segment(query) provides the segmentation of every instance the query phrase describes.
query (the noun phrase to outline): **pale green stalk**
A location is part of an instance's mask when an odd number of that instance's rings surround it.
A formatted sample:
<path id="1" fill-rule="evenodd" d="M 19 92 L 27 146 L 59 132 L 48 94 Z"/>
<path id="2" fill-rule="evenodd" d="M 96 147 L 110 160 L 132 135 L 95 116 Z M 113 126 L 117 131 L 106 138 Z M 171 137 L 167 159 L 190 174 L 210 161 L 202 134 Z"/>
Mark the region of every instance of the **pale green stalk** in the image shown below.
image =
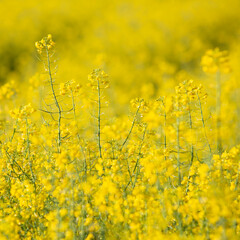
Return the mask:
<path id="1" fill-rule="evenodd" d="M 221 130 L 221 75 L 219 69 L 216 74 L 216 106 L 217 124 L 217 152 L 220 156 L 222 152 L 222 147 Z"/>
<path id="2" fill-rule="evenodd" d="M 97 83 L 98 93 L 98 118 L 97 116 L 98 122 L 98 134 L 97 132 L 98 139 L 99 153 L 99 157 L 102 158 L 102 154 L 101 139 L 101 96 L 100 83 L 98 79 Z"/>
<path id="3" fill-rule="evenodd" d="M 121 152 L 124 146 L 127 142 L 131 134 L 137 118 L 138 113 L 141 107 L 141 101 L 135 113 L 133 121 L 129 132 L 122 145 L 120 149 Z"/>
<path id="4" fill-rule="evenodd" d="M 51 87 L 52 92 L 56 107 L 57 107 L 58 113 L 58 152 L 62 151 L 60 150 L 61 146 L 61 125 L 62 111 L 60 106 L 54 89 L 53 82 L 52 74 L 51 70 L 51 66 L 49 52 L 47 46 L 46 47 L 47 59 L 47 63 L 49 78 L 49 80 Z"/>
<path id="5" fill-rule="evenodd" d="M 209 150 L 211 156 L 212 154 L 212 152 L 210 144 L 207 136 L 205 122 L 203 114 L 202 103 L 201 105 L 201 100 L 198 93 L 197 94 L 199 105 L 201 115 L 201 119 L 203 127 L 205 139 L 207 143 Z"/>

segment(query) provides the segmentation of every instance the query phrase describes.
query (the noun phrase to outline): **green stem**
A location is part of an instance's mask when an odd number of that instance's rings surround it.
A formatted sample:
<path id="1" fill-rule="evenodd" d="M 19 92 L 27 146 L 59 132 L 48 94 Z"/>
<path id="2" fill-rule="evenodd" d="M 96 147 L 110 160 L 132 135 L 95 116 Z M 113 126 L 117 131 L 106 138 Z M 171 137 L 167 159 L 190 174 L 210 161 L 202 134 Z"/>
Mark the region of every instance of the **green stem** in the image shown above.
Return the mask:
<path id="1" fill-rule="evenodd" d="M 58 111 L 58 152 L 60 152 L 61 142 L 61 121 L 62 113 L 61 108 L 57 99 L 53 84 L 53 80 L 51 70 L 51 66 L 49 52 L 46 44 L 47 61 L 48 67 L 48 71 L 50 83 L 52 92 L 56 107 L 57 107 Z"/>
<path id="2" fill-rule="evenodd" d="M 100 84 L 99 80 L 97 81 L 98 85 L 97 84 L 98 92 L 98 134 L 97 132 L 98 139 L 99 153 L 99 157 L 102 158 L 102 153 L 101 148 L 102 150 L 101 143 L 101 99 Z"/>
<path id="3" fill-rule="evenodd" d="M 216 106 L 217 124 L 217 152 L 220 156 L 222 152 L 222 147 L 221 130 L 221 75 L 219 69 L 216 74 Z"/>
<path id="4" fill-rule="evenodd" d="M 135 170 L 136 170 L 135 179 L 133 184 L 133 188 L 135 187 L 137 180 L 137 178 L 139 174 L 139 167 L 140 169 L 139 165 L 140 165 L 139 163 L 141 156 L 140 157 L 141 153 L 142 147 L 146 133 L 147 125 L 144 130 L 144 131 L 140 147 L 139 146 L 139 151 L 137 161 L 133 171 L 134 174 Z M 137 168 L 137 170 L 135 169 Z"/>
<path id="5" fill-rule="evenodd" d="M 35 192 L 36 194 L 36 181 L 33 171 L 32 165 L 32 161 L 30 157 L 30 147 L 29 132 L 29 127 L 27 119 L 26 120 L 26 125 L 27 141 L 27 158 L 29 162 L 29 166 L 32 177 L 32 181 L 34 185 Z"/>
<path id="6" fill-rule="evenodd" d="M 212 154 L 212 152 L 210 144 L 207 136 L 205 122 L 203 114 L 202 106 L 200 96 L 199 98 L 198 92 L 197 94 L 199 105 L 201 116 L 202 123 L 204 132 L 205 139 L 207 143 L 211 156 Z"/>
<path id="7" fill-rule="evenodd" d="M 85 176 L 86 178 L 87 168 L 87 163 L 86 158 L 82 145 L 80 141 L 80 138 L 79 133 L 77 133 L 78 141 L 84 158 L 84 168 Z M 76 106 L 74 97 L 73 92 L 71 89 L 72 104 L 73 106 L 74 119 L 77 124 L 76 108 L 75 106 Z M 77 126 L 77 130 L 79 130 L 78 128 L 78 124 Z"/>
<path id="8" fill-rule="evenodd" d="M 127 142 L 131 134 L 137 118 L 137 116 L 141 106 L 141 101 L 134 116 L 134 118 L 129 132 L 122 145 L 120 149 L 121 152 L 124 146 Z"/>
<path id="9" fill-rule="evenodd" d="M 188 178 L 186 190 L 186 194 L 188 192 L 190 177 L 191 177 L 190 174 L 190 170 L 193 163 L 194 155 L 194 151 L 193 142 L 191 142 L 191 157 L 190 161 Z M 193 126 L 192 119 L 191 109 L 190 102 L 190 98 L 188 104 L 189 109 L 188 114 L 189 112 L 189 123 L 191 131 L 191 135 L 192 133 Z"/>
<path id="10" fill-rule="evenodd" d="M 178 115 L 176 120 L 177 124 L 177 159 L 178 175 L 178 184 L 181 185 L 181 171 L 180 156 L 180 129 L 179 131 L 180 125 L 180 121 Z M 179 110 L 179 106 L 177 110 L 178 112 Z"/>

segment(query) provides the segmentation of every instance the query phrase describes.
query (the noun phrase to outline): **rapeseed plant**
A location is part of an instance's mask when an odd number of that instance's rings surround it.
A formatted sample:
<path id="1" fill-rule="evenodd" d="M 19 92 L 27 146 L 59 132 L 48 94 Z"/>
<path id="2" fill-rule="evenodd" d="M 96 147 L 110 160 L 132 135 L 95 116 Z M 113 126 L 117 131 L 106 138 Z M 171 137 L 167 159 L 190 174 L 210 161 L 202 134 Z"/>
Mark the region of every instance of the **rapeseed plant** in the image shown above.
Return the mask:
<path id="1" fill-rule="evenodd" d="M 53 28 L 54 42 L 51 33 L 35 43 L 37 57 L 43 65 L 38 68 L 38 63 L 31 69 L 28 39 L 19 37 L 12 41 L 13 50 L 5 57 L 4 64 L 9 65 L 8 70 L 1 66 L 0 80 L 5 81 L 0 88 L 0 147 L 0 239 L 93 239 L 239 239 L 240 230 L 239 163 L 240 146 L 239 141 L 238 61 L 239 45 L 234 36 L 226 34 L 227 30 L 237 33 L 237 27 L 231 22 L 239 20 L 238 8 L 239 2 L 231 0 L 231 10 L 224 7 L 223 1 L 203 1 L 197 13 L 211 11 L 207 19 L 203 19 L 204 14 L 195 14 L 189 25 L 182 16 L 184 11 L 198 2 L 176 2 L 176 9 L 168 1 L 143 1 L 121 2 L 104 0 L 107 8 L 103 7 L 103 2 L 97 2 L 93 5 L 73 0 L 62 6 L 63 15 L 53 18 L 54 29 L 46 16 L 50 10 L 59 9 L 58 4 L 41 1 L 43 5 L 47 30 Z M 32 29 L 30 36 L 31 46 L 40 33 L 29 23 L 28 27 L 21 23 L 21 31 Z M 4 36 L 0 41 L 1 49 L 9 48 Z M 4 22 L 0 29 L 13 29 L 9 22 Z M 18 16 L 20 9 L 9 13 L 11 18 Z M 20 52 L 25 52 L 24 59 L 19 59 Z M 22 3 L 22 9 L 29 5 L 27 1 Z M 176 29 L 174 21 L 183 26 Z M 7 62 L 16 58 L 12 66 Z M 227 27 L 222 25 L 231 18 Z M 76 23 L 79 30 L 72 31 Z M 19 53 L 13 49 L 19 45 Z M 5 0 L 0 5 L 9 4 Z M 93 21 L 85 13 L 92 15 Z M 205 26 L 213 26 L 209 31 Z M 162 16 L 158 16 L 161 7 Z M 24 82 L 22 78 L 30 79 Z M 212 5 L 216 7 L 212 12 Z"/>
<path id="2" fill-rule="evenodd" d="M 160 97 L 155 100 L 133 99 L 130 104 L 132 113 L 131 120 L 127 125 L 123 116 L 111 120 L 105 117 L 103 126 L 103 111 L 108 104 L 107 95 L 102 93 L 109 87 L 109 76 L 101 69 L 95 69 L 89 76 L 91 94 L 87 95 L 84 88 L 72 80 L 61 84 L 56 88 L 52 76 L 49 52 L 54 46 L 51 35 L 35 44 L 40 55 L 47 54 L 47 68 L 51 90 L 50 99 L 58 110 L 55 113 L 50 103 L 45 105 L 51 108 L 44 113 L 52 115 L 52 119 L 45 120 L 41 127 L 31 118 L 37 111 L 29 104 L 9 112 L 15 121 L 11 137 L 4 140 L 2 151 L 1 179 L 3 179 L 2 192 L 2 227 L 10 221 L 17 232 L 1 230 L 1 238 L 8 238 L 61 239 L 113 239 L 180 238 L 196 237 L 200 239 L 212 239 L 216 237 L 238 237 L 238 211 L 234 211 L 227 203 L 231 202 L 237 209 L 239 172 L 238 159 L 240 150 L 238 145 L 221 153 L 213 150 L 213 138 L 209 138 L 208 125 L 218 127 L 211 118 L 207 120 L 205 110 L 207 103 L 207 95 L 202 85 L 186 79 L 175 88 L 176 93 L 166 97 Z M 93 118 L 97 130 L 95 136 L 89 131 L 81 131 L 83 114 L 79 112 L 88 111 Z M 64 101 L 71 100 L 64 107 L 71 107 L 72 111 L 63 111 L 61 96 Z M 81 108 L 77 108 L 76 98 L 82 98 L 81 103 L 90 102 Z M 91 129 L 93 125 L 85 125 Z M 56 113 L 58 118 L 53 118 Z M 39 109 L 40 114 L 44 111 Z"/>

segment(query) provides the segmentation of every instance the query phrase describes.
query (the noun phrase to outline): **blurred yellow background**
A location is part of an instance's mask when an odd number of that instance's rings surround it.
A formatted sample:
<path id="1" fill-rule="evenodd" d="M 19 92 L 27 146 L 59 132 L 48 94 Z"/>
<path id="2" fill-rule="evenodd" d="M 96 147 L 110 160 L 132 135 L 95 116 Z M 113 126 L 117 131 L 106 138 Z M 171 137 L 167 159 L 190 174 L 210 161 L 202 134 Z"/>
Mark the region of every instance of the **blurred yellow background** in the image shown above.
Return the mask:
<path id="1" fill-rule="evenodd" d="M 203 74 L 200 67 L 200 59 L 206 50 L 217 47 L 221 49 L 228 50 L 239 57 L 240 23 L 240 1 L 236 0 L 174 0 L 140 0 L 120 1 L 114 0 L 84 1 L 80 0 L 61 1 L 53 0 L 49 1 L 43 0 L 30 1 L 26 0 L 1 0 L 0 5 L 0 62 L 0 79 L 2 83 L 13 79 L 22 83 L 27 81 L 37 70 L 37 57 L 34 42 L 51 33 L 57 45 L 57 54 L 59 61 L 59 80 L 64 81 L 73 78 L 78 82 L 85 82 L 89 73 L 93 68 L 102 67 L 111 76 L 111 85 L 115 93 L 112 100 L 117 99 L 125 103 L 134 97 L 148 93 L 150 97 L 158 94 L 176 85 L 173 79 L 182 71 L 186 71 L 191 75 L 201 78 Z"/>

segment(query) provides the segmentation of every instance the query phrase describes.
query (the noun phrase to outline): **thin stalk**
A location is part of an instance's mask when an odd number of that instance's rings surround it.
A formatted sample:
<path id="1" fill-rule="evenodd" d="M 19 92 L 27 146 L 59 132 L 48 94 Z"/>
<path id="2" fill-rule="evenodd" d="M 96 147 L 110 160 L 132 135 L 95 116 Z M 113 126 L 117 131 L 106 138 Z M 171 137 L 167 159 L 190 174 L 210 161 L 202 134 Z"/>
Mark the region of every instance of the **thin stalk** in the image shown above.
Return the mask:
<path id="1" fill-rule="evenodd" d="M 49 52 L 47 46 L 46 47 L 47 59 L 47 63 L 49 78 L 49 80 L 51 87 L 52 92 L 56 107 L 57 107 L 58 111 L 58 152 L 60 152 L 61 142 L 61 125 L 62 111 L 58 101 L 57 98 L 54 88 L 53 83 L 52 73 L 51 70 L 51 66 Z"/>
<path id="2" fill-rule="evenodd" d="M 137 181 L 137 178 L 139 174 L 139 168 L 140 170 L 139 164 L 142 147 L 146 133 L 147 127 L 147 125 L 144 130 L 144 131 L 141 143 L 139 149 L 139 151 L 137 161 L 133 171 L 133 174 L 135 170 L 136 170 L 135 179 L 133 185 L 133 190 L 135 186 Z M 137 168 L 137 170 L 135 169 Z"/>
<path id="3" fill-rule="evenodd" d="M 124 190 L 125 192 L 131 182 L 134 189 L 136 183 L 139 170 L 139 163 L 141 156 L 141 152 L 143 143 L 146 133 L 147 125 L 144 130 L 144 131 L 141 143 L 139 147 L 139 150 L 136 163 L 133 170 L 132 175 L 129 167 L 129 165 L 128 165 L 128 169 L 130 177 L 130 179 Z M 137 171 L 135 177 L 134 182 L 132 181 L 133 175 L 136 170 L 137 168 Z M 128 159 L 127 162 L 128 163 Z"/>
<path id="4" fill-rule="evenodd" d="M 29 164 L 30 171 L 32 176 L 32 181 L 34 185 L 35 192 L 36 194 L 36 186 L 35 177 L 33 172 L 32 163 L 30 156 L 30 147 L 29 132 L 29 128 L 27 118 L 26 120 L 26 125 L 27 141 L 27 157 Z"/>
<path id="5" fill-rule="evenodd" d="M 191 158 L 189 168 L 189 172 L 187 184 L 186 190 L 186 194 L 188 192 L 190 177 L 190 170 L 193 163 L 194 156 L 194 152 L 193 141 L 191 144 Z M 191 131 L 191 135 L 192 133 L 193 126 L 192 119 L 191 110 L 190 103 L 190 99 L 188 104 L 189 108 L 189 112 L 188 110 L 189 116 L 189 123 Z"/>
<path id="6" fill-rule="evenodd" d="M 236 192 L 239 182 L 239 171 L 238 169 L 237 177 L 235 181 L 235 189 L 234 189 Z"/>
<path id="7" fill-rule="evenodd" d="M 10 142 L 12 142 L 16 132 L 16 127 L 14 127 L 13 132 L 11 137 Z"/>
<path id="8" fill-rule="evenodd" d="M 87 163 L 86 158 L 82 145 L 80 141 L 80 137 L 78 132 L 77 135 L 80 146 L 84 159 L 84 169 L 85 175 L 86 177 L 87 169 Z M 76 104 L 75 106 L 75 101 L 72 89 L 71 92 L 72 102 L 74 117 L 75 122 L 77 123 L 76 108 L 75 109 Z M 78 126 L 77 124 L 77 128 L 78 130 Z"/>
<path id="9" fill-rule="evenodd" d="M 97 84 L 98 92 L 98 134 L 97 132 L 98 139 L 99 153 L 99 157 L 102 158 L 102 152 L 101 148 L 102 150 L 101 143 L 101 99 L 100 84 L 99 80 L 97 81 L 98 85 Z"/>
<path id="10" fill-rule="evenodd" d="M 222 147 L 221 130 L 221 75 L 219 69 L 216 74 L 216 106 L 217 124 L 217 152 L 220 156 L 222 152 Z"/>
<path id="11" fill-rule="evenodd" d="M 166 128 L 167 124 L 167 116 L 164 102 L 162 99 L 162 103 L 164 107 L 164 158 L 165 162 L 167 159 L 166 155 L 167 143 Z M 168 180 L 170 186 L 171 183 L 171 179 L 169 175 Z"/>
<path id="12" fill-rule="evenodd" d="M 180 156 L 180 129 L 179 131 L 180 125 L 180 121 L 178 115 L 176 119 L 177 129 L 177 159 L 178 175 L 178 184 L 181 185 L 181 171 Z M 177 110 L 178 112 L 179 110 L 179 106 Z"/>
<path id="13" fill-rule="evenodd" d="M 190 102 L 189 104 L 189 121 L 191 132 L 192 135 L 193 124 L 192 121 L 192 117 L 191 113 Z M 193 141 L 191 144 L 191 156 L 190 167 L 191 167 L 193 162 L 194 156 L 194 152 Z"/>
<path id="14" fill-rule="evenodd" d="M 212 152 L 210 144 L 208 140 L 207 134 L 206 132 L 205 119 L 204 121 L 202 106 L 200 98 L 198 94 L 197 92 L 197 94 L 199 105 L 201 116 L 202 125 L 203 125 L 205 139 L 207 143 L 210 153 L 212 156 Z"/>
<path id="15" fill-rule="evenodd" d="M 127 166 L 130 179 L 125 189 L 127 188 L 130 183 L 132 183 L 133 186 L 132 176 L 129 164 L 128 159 L 127 157 L 126 161 L 127 159 Z"/>
<path id="16" fill-rule="evenodd" d="M 76 120 L 76 114 L 75 101 L 72 89 L 71 91 L 72 103 L 74 116 L 75 122 Z"/>
<path id="17" fill-rule="evenodd" d="M 120 149 L 121 152 L 124 146 L 127 142 L 131 134 L 137 118 L 137 116 L 141 106 L 141 101 L 135 113 L 133 121 L 129 132 L 122 145 Z"/>
<path id="18" fill-rule="evenodd" d="M 167 119 L 166 112 L 164 109 L 164 150 L 166 151 L 167 147 L 167 143 L 166 130 L 167 121 L 166 117 Z M 166 161 L 166 153 L 164 156 L 164 160 Z"/>

